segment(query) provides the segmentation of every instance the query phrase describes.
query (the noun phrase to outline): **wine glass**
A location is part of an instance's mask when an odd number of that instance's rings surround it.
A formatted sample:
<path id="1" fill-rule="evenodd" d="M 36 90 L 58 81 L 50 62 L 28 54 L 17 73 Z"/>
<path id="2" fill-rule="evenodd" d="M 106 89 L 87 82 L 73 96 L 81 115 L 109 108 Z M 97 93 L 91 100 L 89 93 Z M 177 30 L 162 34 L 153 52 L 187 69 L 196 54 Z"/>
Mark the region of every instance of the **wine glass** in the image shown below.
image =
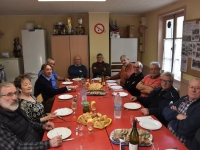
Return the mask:
<path id="1" fill-rule="evenodd" d="M 80 130 L 79 136 L 83 136 L 84 134 L 83 133 L 84 125 L 80 123 L 78 125 L 79 132 Z"/>
<path id="2" fill-rule="evenodd" d="M 74 116 L 76 114 L 75 111 L 77 108 L 77 104 L 73 99 L 71 102 L 71 107 L 73 111 Z"/>
<path id="3" fill-rule="evenodd" d="M 158 143 L 154 142 L 153 142 L 151 146 L 151 150 L 159 150 L 159 146 Z"/>

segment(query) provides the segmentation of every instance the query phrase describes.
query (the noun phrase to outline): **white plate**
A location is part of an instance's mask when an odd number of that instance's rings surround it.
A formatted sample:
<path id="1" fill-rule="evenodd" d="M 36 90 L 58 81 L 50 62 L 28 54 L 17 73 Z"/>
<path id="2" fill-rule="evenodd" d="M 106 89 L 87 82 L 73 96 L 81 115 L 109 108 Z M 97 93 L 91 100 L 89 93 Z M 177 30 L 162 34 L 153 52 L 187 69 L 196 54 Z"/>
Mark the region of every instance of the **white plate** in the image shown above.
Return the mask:
<path id="1" fill-rule="evenodd" d="M 159 121 L 155 120 L 145 120 L 147 121 L 143 121 L 139 122 L 139 125 L 144 128 L 150 130 L 156 130 L 161 128 L 162 126 L 162 125 Z"/>
<path id="2" fill-rule="evenodd" d="M 61 108 L 54 111 L 55 113 L 56 111 L 56 115 L 59 116 L 64 116 L 69 115 L 74 111 L 72 109 L 66 108 Z"/>
<path id="3" fill-rule="evenodd" d="M 113 86 L 109 87 L 113 89 L 116 90 L 122 89 L 122 86 Z"/>
<path id="4" fill-rule="evenodd" d="M 76 81 L 80 81 L 82 79 L 80 78 L 74 78 L 71 80 Z"/>
<path id="5" fill-rule="evenodd" d="M 55 128 L 51 130 L 47 133 L 47 137 L 50 139 L 54 138 L 55 136 L 62 135 L 62 139 L 64 139 L 68 138 L 71 134 L 72 133 L 71 130 L 66 127 L 59 127 Z"/>
<path id="6" fill-rule="evenodd" d="M 66 94 L 58 96 L 59 99 L 69 99 L 73 97 L 73 96 L 69 94 Z M 70 88 L 69 90 L 71 90 Z"/>
<path id="7" fill-rule="evenodd" d="M 115 83 L 117 81 L 115 80 L 106 80 L 106 82 L 111 83 Z"/>
<path id="8" fill-rule="evenodd" d="M 132 102 L 128 103 L 125 103 L 124 106 L 125 108 L 130 109 L 138 109 L 142 106 L 141 105 L 137 103 L 132 103 L 134 102 L 130 103 Z"/>
<path id="9" fill-rule="evenodd" d="M 74 82 L 65 81 L 67 82 L 62 82 L 62 84 L 64 84 L 68 85 L 73 83 Z"/>
<path id="10" fill-rule="evenodd" d="M 112 93 L 115 97 L 117 94 L 118 93 L 119 93 L 120 96 L 123 97 L 127 96 L 129 94 L 125 92 L 112 92 L 114 93 Z"/>
<path id="11" fill-rule="evenodd" d="M 113 144 L 121 144 L 118 142 L 113 140 L 112 137 L 114 136 L 114 132 L 118 130 L 122 130 L 120 129 L 117 129 L 113 130 L 110 134 L 110 140 L 111 140 Z M 142 147 L 143 146 L 150 146 L 151 144 L 138 143 L 140 144 L 138 145 Z M 151 133 L 149 139 L 151 142 L 152 144 L 153 137 Z M 130 145 L 128 143 L 122 142 L 121 145 Z"/>
<path id="12" fill-rule="evenodd" d="M 102 78 L 93 78 L 93 80 L 98 80 L 98 81 Z"/>

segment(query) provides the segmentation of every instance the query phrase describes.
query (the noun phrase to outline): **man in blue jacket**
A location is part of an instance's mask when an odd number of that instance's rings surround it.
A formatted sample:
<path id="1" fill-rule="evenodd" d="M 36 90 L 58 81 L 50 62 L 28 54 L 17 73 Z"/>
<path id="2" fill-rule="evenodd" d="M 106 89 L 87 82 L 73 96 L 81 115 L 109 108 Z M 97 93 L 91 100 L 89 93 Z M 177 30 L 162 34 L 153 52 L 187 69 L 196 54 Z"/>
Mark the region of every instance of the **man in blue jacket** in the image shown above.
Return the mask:
<path id="1" fill-rule="evenodd" d="M 147 97 L 132 96 L 131 99 L 133 101 L 137 100 L 146 108 L 141 109 L 141 112 L 145 115 L 155 115 L 160 122 L 164 125 L 167 126 L 168 122 L 164 117 L 162 113 L 163 109 L 167 106 L 173 103 L 177 100 L 179 99 L 179 94 L 175 88 L 173 87 L 173 83 L 174 77 L 172 73 L 168 72 L 164 72 L 161 76 L 161 87 L 159 87 L 153 90 L 149 96 Z"/>
<path id="2" fill-rule="evenodd" d="M 186 147 L 190 150 L 199 150 L 200 148 L 200 143 L 196 140 L 195 135 L 200 126 L 200 78 L 194 78 L 189 82 L 188 91 L 188 95 L 182 97 L 176 102 L 171 106 L 166 107 L 163 111 L 163 116 L 164 114 L 165 119 L 169 121 L 168 128 L 182 143 L 186 145 Z"/>

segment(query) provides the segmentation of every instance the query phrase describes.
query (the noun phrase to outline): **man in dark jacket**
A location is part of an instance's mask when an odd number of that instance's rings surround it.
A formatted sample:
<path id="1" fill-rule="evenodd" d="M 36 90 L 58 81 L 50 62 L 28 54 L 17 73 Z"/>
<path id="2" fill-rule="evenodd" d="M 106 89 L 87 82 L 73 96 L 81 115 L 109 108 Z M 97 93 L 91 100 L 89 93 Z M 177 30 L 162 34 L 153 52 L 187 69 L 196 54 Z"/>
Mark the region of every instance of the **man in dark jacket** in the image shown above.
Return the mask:
<path id="1" fill-rule="evenodd" d="M 196 140 L 195 135 L 200 126 L 200 78 L 194 78 L 189 82 L 188 91 L 188 95 L 181 98 L 171 106 L 166 107 L 163 111 L 163 116 L 164 114 L 165 119 L 169 121 L 168 128 L 182 143 L 186 145 L 186 147 L 190 150 L 199 150 L 200 148 L 200 143 Z"/>
<path id="2" fill-rule="evenodd" d="M 135 62 L 134 65 L 134 73 L 132 74 L 128 80 L 126 80 L 125 85 L 125 87 L 123 88 L 127 89 L 127 90 L 131 95 L 136 96 L 140 96 L 141 93 L 140 90 L 136 89 L 136 85 L 144 78 L 144 73 L 142 72 L 143 66 L 143 64 L 142 63 L 138 61 L 139 62 Z"/>
<path id="3" fill-rule="evenodd" d="M 44 108 L 46 113 L 50 112 L 54 99 L 54 97 L 55 95 L 63 93 L 69 90 L 70 89 L 76 89 L 76 86 L 69 86 L 63 87 L 56 89 L 52 86 L 51 80 L 52 72 L 52 67 L 48 64 L 43 64 L 41 68 L 42 72 L 42 73 L 38 78 L 35 83 L 34 92 L 34 96 L 36 96 L 36 97 L 40 94 L 42 94 L 43 100 L 42 104 L 43 102 Z"/>
<path id="4" fill-rule="evenodd" d="M 111 71 L 110 66 L 109 64 L 104 62 L 103 59 L 103 55 L 100 53 L 98 53 L 97 56 L 97 62 L 93 63 L 92 66 L 93 78 L 96 78 L 98 74 L 100 77 L 102 74 L 103 71 L 104 76 L 109 76 L 111 75 Z"/>
<path id="5" fill-rule="evenodd" d="M 3 150 L 43 150 L 48 149 L 52 147 L 57 147 L 61 145 L 62 143 L 62 138 L 60 135 L 53 138 L 53 139 L 41 142 L 41 138 L 42 138 L 36 130 L 41 129 L 50 130 L 54 128 L 54 124 L 52 122 L 48 122 L 44 124 L 36 122 L 31 122 L 26 115 L 24 111 L 20 109 L 17 96 L 17 90 L 15 86 L 11 83 L 5 82 L 0 84 L 0 136 L 0 149 Z"/>
<path id="6" fill-rule="evenodd" d="M 179 99 L 179 94 L 177 91 L 173 86 L 173 82 L 174 78 L 172 73 L 168 72 L 164 72 L 161 76 L 161 87 L 159 87 L 153 90 L 151 94 L 147 97 L 137 97 L 135 96 L 131 97 L 132 102 L 133 101 L 137 100 L 146 108 L 141 109 L 141 112 L 145 115 L 155 115 L 160 122 L 164 125 L 167 126 L 168 122 L 164 117 L 162 113 L 163 109 L 167 106 L 174 103 L 175 101 Z"/>

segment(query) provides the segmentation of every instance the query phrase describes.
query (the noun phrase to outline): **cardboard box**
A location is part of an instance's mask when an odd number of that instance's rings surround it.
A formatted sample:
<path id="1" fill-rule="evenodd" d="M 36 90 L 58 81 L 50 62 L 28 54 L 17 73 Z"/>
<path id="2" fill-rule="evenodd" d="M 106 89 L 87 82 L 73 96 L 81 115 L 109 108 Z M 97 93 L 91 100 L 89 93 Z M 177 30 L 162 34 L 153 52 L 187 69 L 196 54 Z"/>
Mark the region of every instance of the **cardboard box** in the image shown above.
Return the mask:
<path id="1" fill-rule="evenodd" d="M 121 38 L 127 38 L 128 36 L 127 32 L 127 28 L 125 27 L 119 27 L 119 33 Z"/>
<path id="2" fill-rule="evenodd" d="M 128 27 L 127 25 L 128 38 L 134 38 L 135 34 L 134 36 L 134 32 L 135 28 L 134 25 L 129 25 Z"/>

